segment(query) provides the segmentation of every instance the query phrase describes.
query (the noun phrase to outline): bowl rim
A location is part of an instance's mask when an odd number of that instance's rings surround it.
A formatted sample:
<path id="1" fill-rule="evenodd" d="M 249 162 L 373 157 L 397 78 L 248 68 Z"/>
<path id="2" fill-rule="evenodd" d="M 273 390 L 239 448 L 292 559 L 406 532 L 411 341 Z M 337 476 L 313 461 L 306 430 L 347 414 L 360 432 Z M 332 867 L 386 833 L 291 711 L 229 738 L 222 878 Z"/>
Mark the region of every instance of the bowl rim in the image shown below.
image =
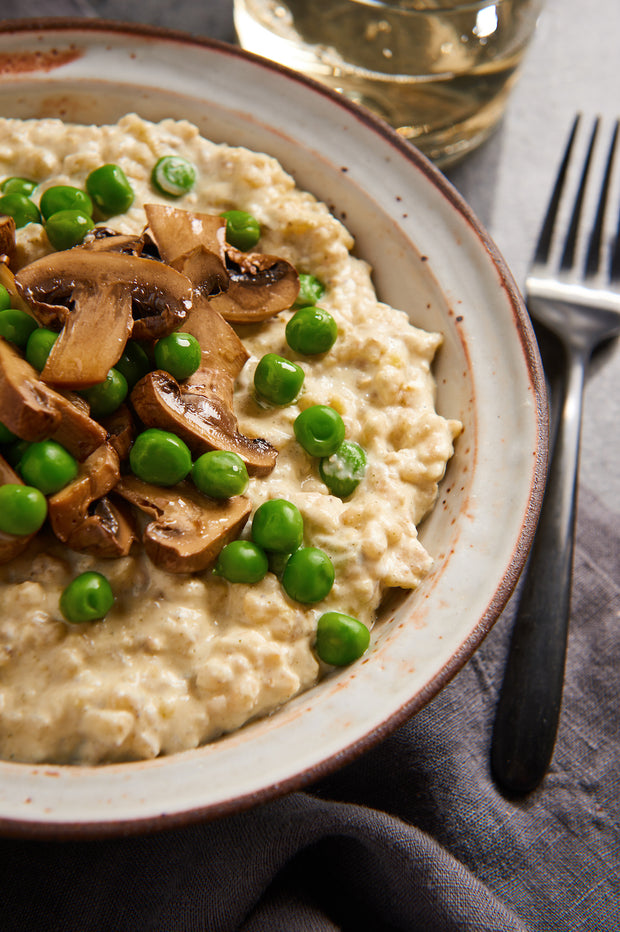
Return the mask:
<path id="1" fill-rule="evenodd" d="M 333 754 L 279 782 L 218 802 L 153 816 L 73 822 L 59 821 L 41 822 L 0 816 L 0 836 L 25 838 L 84 839 L 143 833 L 179 827 L 243 811 L 319 780 L 369 750 L 430 701 L 456 674 L 476 651 L 503 611 L 518 580 L 533 541 L 543 496 L 546 476 L 549 432 L 549 420 L 544 373 L 533 328 L 521 294 L 508 266 L 492 238 L 463 197 L 446 177 L 421 152 L 377 116 L 316 81 L 232 44 L 204 36 L 195 36 L 183 31 L 139 23 L 75 17 L 43 17 L 34 19 L 7 20 L 0 22 L 0 34 L 46 34 L 74 32 L 137 36 L 196 46 L 248 60 L 311 89 L 348 111 L 382 138 L 417 168 L 469 226 L 498 274 L 500 283 L 511 309 L 516 332 L 519 338 L 535 403 L 536 453 L 527 505 L 509 565 L 495 589 L 486 609 L 469 635 L 415 695 L 375 727 Z M 85 767 L 73 765 L 39 765 L 11 763 L 12 767 L 58 771 L 83 771 Z M 107 769 L 134 767 L 165 762 L 165 757 L 155 761 L 102 765 Z"/>

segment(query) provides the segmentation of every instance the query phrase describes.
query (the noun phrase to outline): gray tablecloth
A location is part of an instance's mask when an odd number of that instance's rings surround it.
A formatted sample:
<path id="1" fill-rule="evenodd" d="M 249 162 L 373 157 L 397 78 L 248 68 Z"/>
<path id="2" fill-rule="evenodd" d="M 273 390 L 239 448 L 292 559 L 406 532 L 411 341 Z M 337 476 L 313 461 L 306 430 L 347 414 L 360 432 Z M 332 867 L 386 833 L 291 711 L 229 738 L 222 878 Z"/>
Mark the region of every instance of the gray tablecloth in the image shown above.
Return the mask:
<path id="1" fill-rule="evenodd" d="M 594 361 L 586 397 L 574 591 L 563 708 L 557 745 L 548 777 L 536 791 L 521 799 L 504 799 L 492 782 L 489 770 L 490 733 L 512 624 L 512 604 L 465 668 L 429 705 L 367 755 L 306 790 L 227 819 L 149 836 L 81 843 L 0 840 L 3 904 L 1 930 L 188 932 L 196 930 L 442 930 L 556 930 L 613 932 L 620 929 L 619 695 L 620 691 L 620 475 L 616 465 L 620 448 L 620 353 L 614 344 Z M 492 233 L 521 283 L 569 124 L 576 108 L 609 120 L 620 112 L 620 6 L 616 0 L 550 0 L 501 130 L 479 151 L 450 175 Z M 233 40 L 230 0 L 127 3 L 123 0 L 1 0 L 0 17 L 72 14 L 128 18 Z"/>

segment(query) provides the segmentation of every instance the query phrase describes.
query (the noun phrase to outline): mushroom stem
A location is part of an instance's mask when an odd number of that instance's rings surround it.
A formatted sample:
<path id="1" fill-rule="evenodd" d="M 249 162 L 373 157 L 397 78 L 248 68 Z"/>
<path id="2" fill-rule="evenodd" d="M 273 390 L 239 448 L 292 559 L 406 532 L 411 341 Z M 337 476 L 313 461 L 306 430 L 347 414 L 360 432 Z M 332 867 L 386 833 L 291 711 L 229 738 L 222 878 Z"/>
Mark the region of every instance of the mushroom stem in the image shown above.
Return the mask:
<path id="1" fill-rule="evenodd" d="M 72 388 L 86 388 L 104 381 L 109 371 L 119 359 L 122 354 L 133 325 L 131 296 L 124 282 L 108 282 L 104 283 L 83 283 L 77 286 L 73 294 L 76 310 L 67 316 L 64 326 L 53 346 L 41 375 L 42 380 L 57 387 Z M 85 352 L 85 347 L 92 346 L 91 352 Z"/>

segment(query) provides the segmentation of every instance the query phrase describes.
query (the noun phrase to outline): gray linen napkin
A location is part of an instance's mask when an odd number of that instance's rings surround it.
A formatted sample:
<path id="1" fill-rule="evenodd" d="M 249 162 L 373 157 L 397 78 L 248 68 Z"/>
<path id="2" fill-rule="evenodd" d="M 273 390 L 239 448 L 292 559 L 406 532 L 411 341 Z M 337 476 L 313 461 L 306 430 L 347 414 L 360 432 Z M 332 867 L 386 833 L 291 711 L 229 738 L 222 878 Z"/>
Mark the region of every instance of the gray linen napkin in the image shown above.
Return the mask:
<path id="1" fill-rule="evenodd" d="M 618 737 L 620 562 L 618 517 L 582 488 L 575 571 L 575 594 L 560 733 L 550 772 L 541 787 L 525 799 L 505 800 L 492 783 L 489 771 L 489 740 L 511 623 L 509 609 L 465 668 L 429 705 L 369 753 L 309 789 L 220 821 L 142 837 L 79 843 L 0 840 L 3 904 L 0 927 L 7 932 L 35 929 L 44 932 L 159 932 L 297 930 L 394 930 L 432 932 L 617 932 L 620 928 L 620 827 Z"/>

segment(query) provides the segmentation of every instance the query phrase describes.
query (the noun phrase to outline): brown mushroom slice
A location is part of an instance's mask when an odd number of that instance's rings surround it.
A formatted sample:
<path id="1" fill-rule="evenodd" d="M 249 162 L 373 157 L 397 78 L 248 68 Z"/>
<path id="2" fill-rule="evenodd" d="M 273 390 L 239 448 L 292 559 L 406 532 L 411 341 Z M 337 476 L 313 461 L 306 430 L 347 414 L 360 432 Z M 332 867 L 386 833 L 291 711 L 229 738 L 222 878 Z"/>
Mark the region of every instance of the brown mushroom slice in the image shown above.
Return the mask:
<path id="1" fill-rule="evenodd" d="M 0 337 L 0 422 L 20 438 L 32 442 L 52 438 L 63 446 L 81 462 L 107 439 L 106 429 L 89 417 L 88 413 L 80 406 L 73 404 L 71 400 L 40 381 L 38 372 L 26 361 L 10 343 Z"/>
<path id="2" fill-rule="evenodd" d="M 125 460 L 128 456 L 135 434 L 135 428 L 130 410 L 127 405 L 123 404 L 114 412 L 101 420 L 101 423 L 108 432 L 108 442 L 116 451 L 121 461 Z"/>
<path id="3" fill-rule="evenodd" d="M 277 451 L 264 438 L 249 439 L 239 432 L 236 418 L 232 409 L 231 382 L 227 375 L 216 370 L 207 371 L 202 370 L 181 386 L 170 374 L 162 370 L 154 370 L 138 382 L 131 395 L 131 404 L 141 420 L 148 427 L 156 427 L 173 432 L 185 441 L 195 456 L 214 449 L 235 452 L 243 459 L 250 475 L 259 476 L 267 475 L 275 466 Z M 193 381 L 200 374 L 202 385 Z"/>
<path id="4" fill-rule="evenodd" d="M 76 284 L 73 294 L 75 310 L 66 317 L 63 327 L 51 350 L 41 374 L 42 380 L 57 387 L 86 388 L 104 381 L 109 371 L 121 356 L 133 326 L 131 296 L 124 282 L 100 282 Z"/>
<path id="5" fill-rule="evenodd" d="M 200 247 L 219 259 L 221 271 L 225 274 L 226 243 L 226 219 L 217 215 L 188 211 L 170 205 L 154 204 L 146 204 L 144 208 L 148 224 L 148 229 L 157 247 L 163 261 L 171 265 Z"/>
<path id="6" fill-rule="evenodd" d="M 106 442 L 91 454 L 80 467 L 76 478 L 48 500 L 48 513 L 52 528 L 57 537 L 72 549 L 104 557 L 126 556 L 137 537 L 132 524 L 124 513 L 107 500 L 100 502 L 116 485 L 120 476 L 119 457 L 111 445 Z"/>
<path id="7" fill-rule="evenodd" d="M 296 269 L 287 261 L 279 257 L 254 253 L 246 254 L 228 247 L 227 252 L 227 266 L 229 277 L 229 284 L 226 291 L 214 296 L 210 299 L 213 306 L 226 320 L 232 323 L 255 323 L 263 321 L 292 306 L 299 292 L 299 279 Z"/>
<path id="8" fill-rule="evenodd" d="M 137 339 L 159 339 L 176 329 L 184 320 L 191 306 L 192 288 L 187 278 L 159 261 L 135 256 L 77 247 L 41 258 L 22 269 L 16 277 L 16 285 L 23 299 L 30 305 L 37 320 L 47 326 L 60 326 L 64 329 L 54 346 L 44 369 L 43 378 L 52 384 L 75 388 L 88 386 L 104 380 L 109 370 L 119 359 L 130 334 Z"/>
<path id="9" fill-rule="evenodd" d="M 4 215 L 0 215 L 0 257 L 6 257 L 7 261 L 10 263 L 14 257 L 16 245 L 15 235 L 16 229 L 15 221 L 12 216 Z"/>
<path id="10" fill-rule="evenodd" d="M 145 551 L 153 563 L 169 572 L 176 573 L 191 573 L 204 571 L 214 564 L 222 547 L 240 534 L 250 514 L 251 506 L 249 500 L 241 496 L 221 501 L 210 500 L 186 481 L 170 488 L 162 488 L 148 484 L 133 476 L 122 477 L 114 491 L 154 520 L 146 525 L 143 535 Z"/>
<path id="11" fill-rule="evenodd" d="M 231 380 L 231 385 L 240 373 L 249 357 L 249 353 L 240 339 L 233 329 L 212 306 L 211 302 L 199 293 L 195 293 L 192 308 L 186 320 L 180 328 L 181 331 L 188 333 L 195 337 L 201 345 L 202 355 L 201 364 L 197 375 L 198 379 L 201 370 L 217 370 L 228 375 Z"/>
<path id="12" fill-rule="evenodd" d="M 21 297 L 16 286 L 15 276 L 6 263 L 0 260 L 0 284 L 6 288 L 11 298 L 11 306 L 16 309 L 23 310 L 32 315 L 31 309 Z"/>
<path id="13" fill-rule="evenodd" d="M 144 235 L 128 234 L 120 234 L 115 231 L 105 227 L 95 227 L 84 239 L 79 248 L 81 248 L 96 252 L 118 252 L 126 255 L 141 256 L 145 245 Z"/>
<path id="14" fill-rule="evenodd" d="M 125 502 L 114 502 L 105 495 L 94 504 L 88 517 L 74 532 L 66 543 L 71 549 L 104 558 L 117 558 L 128 555 L 137 538 L 134 520 Z"/>
<path id="15" fill-rule="evenodd" d="M 0 532 L 0 564 L 5 564 L 23 552 L 36 534 L 32 534 L 24 536 L 13 535 Z M 0 455 L 0 485 L 11 484 L 23 484 L 22 480 L 14 471 L 6 460 Z"/>

